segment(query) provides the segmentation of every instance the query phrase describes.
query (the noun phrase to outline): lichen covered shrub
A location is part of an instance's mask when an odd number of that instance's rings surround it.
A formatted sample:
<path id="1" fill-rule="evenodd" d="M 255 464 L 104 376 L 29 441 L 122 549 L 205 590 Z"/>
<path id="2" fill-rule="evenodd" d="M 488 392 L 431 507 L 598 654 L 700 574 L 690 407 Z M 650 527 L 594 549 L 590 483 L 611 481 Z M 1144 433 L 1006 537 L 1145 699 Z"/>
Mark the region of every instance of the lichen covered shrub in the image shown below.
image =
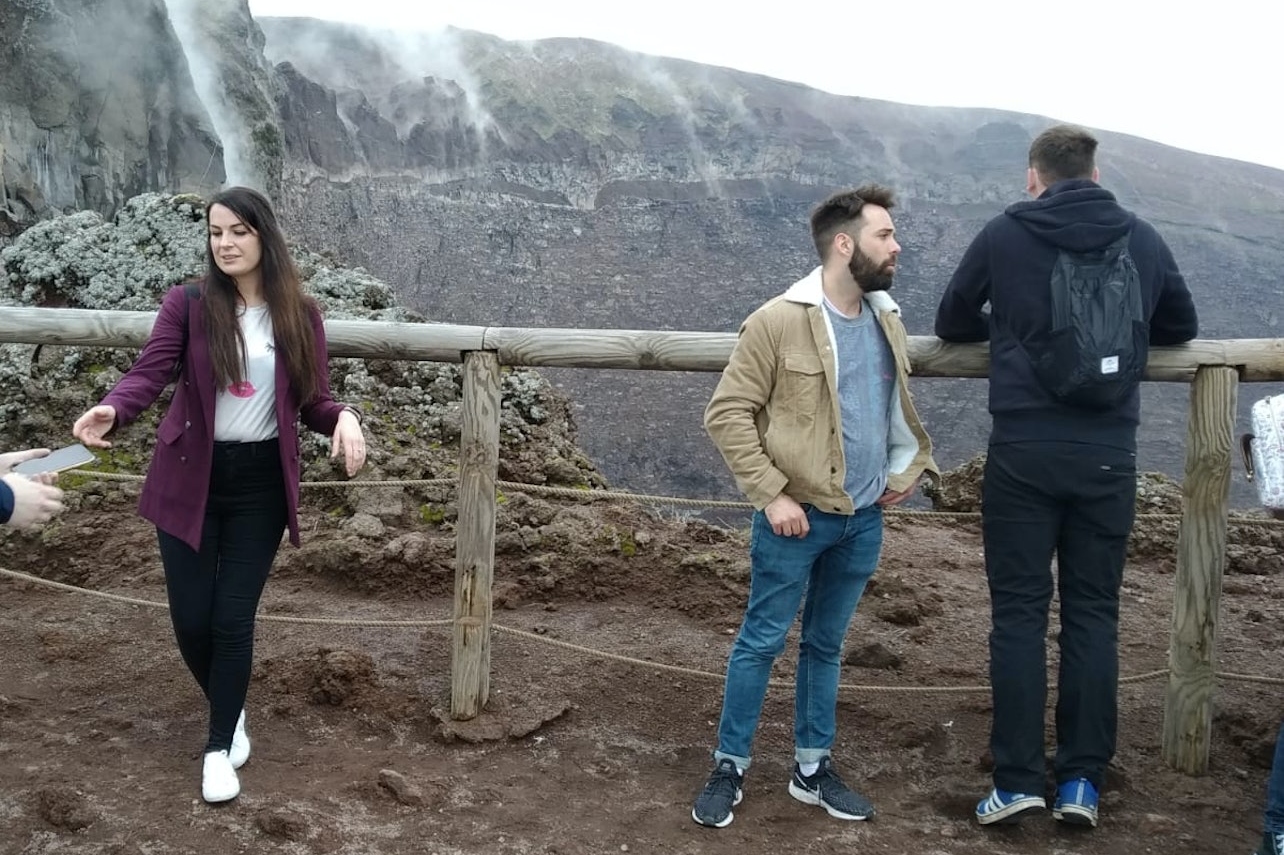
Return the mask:
<path id="1" fill-rule="evenodd" d="M 11 301 L 24 305 L 125 310 L 155 310 L 164 291 L 175 284 L 199 275 L 204 268 L 205 237 L 203 200 L 191 195 L 173 196 L 146 194 L 129 199 L 112 222 L 94 212 L 83 211 L 42 221 L 24 232 L 0 253 L 0 264 L 4 267 L 5 296 Z"/>

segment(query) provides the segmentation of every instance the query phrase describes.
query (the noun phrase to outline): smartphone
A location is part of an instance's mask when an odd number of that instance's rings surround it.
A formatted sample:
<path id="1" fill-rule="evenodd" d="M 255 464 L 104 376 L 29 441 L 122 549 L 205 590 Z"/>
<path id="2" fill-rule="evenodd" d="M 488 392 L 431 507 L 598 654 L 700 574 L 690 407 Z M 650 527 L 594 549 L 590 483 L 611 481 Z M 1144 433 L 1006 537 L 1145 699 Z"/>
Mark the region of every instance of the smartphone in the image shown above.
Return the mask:
<path id="1" fill-rule="evenodd" d="M 51 472 L 59 472 L 84 466 L 95 461 L 97 457 L 83 445 L 78 443 L 55 450 L 47 456 L 22 462 L 13 467 L 12 472 L 28 476 Z"/>

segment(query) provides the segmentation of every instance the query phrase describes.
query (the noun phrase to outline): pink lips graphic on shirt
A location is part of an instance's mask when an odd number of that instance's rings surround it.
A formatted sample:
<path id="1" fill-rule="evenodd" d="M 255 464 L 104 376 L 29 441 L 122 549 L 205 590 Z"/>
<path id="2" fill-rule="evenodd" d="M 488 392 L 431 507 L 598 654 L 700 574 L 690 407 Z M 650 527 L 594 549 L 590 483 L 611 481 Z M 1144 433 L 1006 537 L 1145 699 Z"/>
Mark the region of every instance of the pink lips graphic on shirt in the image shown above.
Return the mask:
<path id="1" fill-rule="evenodd" d="M 229 385 L 227 390 L 229 394 L 235 397 L 245 399 L 252 397 L 255 392 L 255 387 L 248 381 L 240 381 Z"/>

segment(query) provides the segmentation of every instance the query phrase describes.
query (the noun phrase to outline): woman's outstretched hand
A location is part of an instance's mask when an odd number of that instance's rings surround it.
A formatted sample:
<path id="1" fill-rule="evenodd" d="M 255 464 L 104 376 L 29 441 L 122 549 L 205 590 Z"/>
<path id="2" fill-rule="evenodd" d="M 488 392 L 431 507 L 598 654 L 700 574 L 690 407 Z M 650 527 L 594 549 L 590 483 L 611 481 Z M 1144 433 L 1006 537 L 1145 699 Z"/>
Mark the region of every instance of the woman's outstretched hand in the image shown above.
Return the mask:
<path id="1" fill-rule="evenodd" d="M 78 418 L 73 427 L 73 435 L 86 446 L 92 448 L 111 448 L 111 443 L 104 438 L 115 425 L 116 411 L 114 407 L 107 405 L 99 405 L 91 408 Z"/>

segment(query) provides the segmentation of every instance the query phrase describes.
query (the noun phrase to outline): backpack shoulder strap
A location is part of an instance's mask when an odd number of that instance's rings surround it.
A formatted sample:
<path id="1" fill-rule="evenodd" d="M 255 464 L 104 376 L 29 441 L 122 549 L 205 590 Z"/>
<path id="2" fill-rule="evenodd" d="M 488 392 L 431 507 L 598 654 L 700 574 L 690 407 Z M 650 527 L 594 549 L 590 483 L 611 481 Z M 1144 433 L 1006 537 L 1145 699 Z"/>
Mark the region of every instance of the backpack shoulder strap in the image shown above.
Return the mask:
<path id="1" fill-rule="evenodd" d="M 182 347 L 179 357 L 175 364 L 172 382 L 176 382 L 181 376 L 189 342 L 189 330 L 191 323 L 191 300 L 200 298 L 200 289 L 198 283 L 188 282 L 183 286 L 184 306 L 184 317 Z"/>
<path id="2" fill-rule="evenodd" d="M 183 344 L 185 353 L 188 341 L 188 334 L 191 321 L 191 304 L 194 299 L 200 299 L 201 295 L 200 286 L 195 282 L 189 282 L 184 285 L 184 296 L 185 314 L 184 335 Z"/>

